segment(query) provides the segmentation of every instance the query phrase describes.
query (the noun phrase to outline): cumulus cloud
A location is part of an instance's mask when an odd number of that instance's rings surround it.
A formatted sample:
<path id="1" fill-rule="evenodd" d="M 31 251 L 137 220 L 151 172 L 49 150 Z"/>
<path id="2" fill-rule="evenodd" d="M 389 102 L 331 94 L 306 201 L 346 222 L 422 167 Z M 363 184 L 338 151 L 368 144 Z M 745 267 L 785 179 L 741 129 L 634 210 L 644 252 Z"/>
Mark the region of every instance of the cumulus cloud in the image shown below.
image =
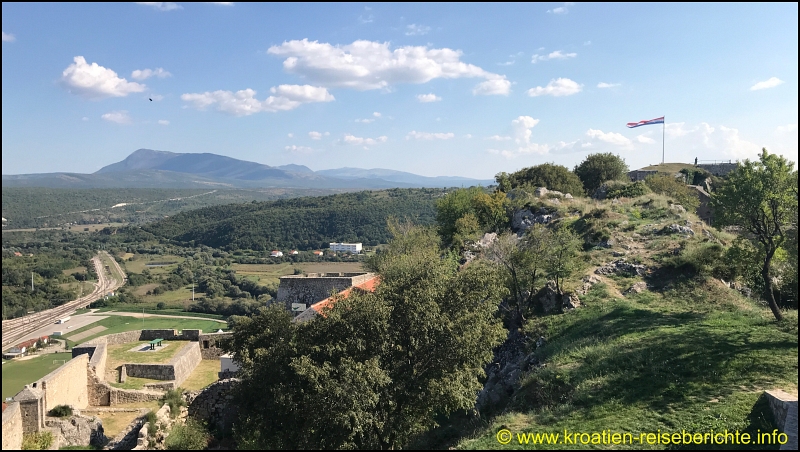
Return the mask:
<path id="1" fill-rule="evenodd" d="M 621 86 L 621 84 L 617 83 L 612 83 L 600 82 L 599 84 L 598 82 L 597 88 L 611 88 Z"/>
<path id="2" fill-rule="evenodd" d="M 285 147 L 285 150 L 295 154 L 309 154 L 315 151 L 313 150 L 315 149 L 305 146 L 290 145 Z"/>
<path id="3" fill-rule="evenodd" d="M 135 82 L 129 82 L 125 79 L 118 77 L 117 73 L 96 63 L 88 64 L 83 56 L 75 56 L 73 64 L 69 65 L 63 72 L 61 81 L 69 91 L 91 99 L 99 99 L 111 97 L 124 97 L 132 93 L 145 91 L 146 86 Z"/>
<path id="4" fill-rule="evenodd" d="M 324 88 L 307 85 L 280 85 L 269 90 L 273 95 L 262 101 L 255 98 L 256 91 L 250 89 L 240 90 L 236 92 L 219 90 L 212 92 L 182 94 L 181 99 L 197 109 L 203 110 L 213 105 L 218 111 L 238 116 L 245 116 L 265 111 L 272 112 L 292 110 L 306 103 L 321 102 L 329 102 L 336 99 Z"/>
<path id="5" fill-rule="evenodd" d="M 16 39 L 14 35 L 10 33 L 5 33 L 7 32 L 2 31 L 2 42 L 14 42 Z"/>
<path id="6" fill-rule="evenodd" d="M 576 57 L 578 53 L 563 53 L 560 49 L 545 55 L 534 54 L 531 62 L 535 64 L 537 61 L 558 60 L 563 60 Z"/>
<path id="7" fill-rule="evenodd" d="M 638 142 L 647 144 L 651 144 L 655 143 L 655 140 L 644 135 L 638 135 L 636 138 Z"/>
<path id="8" fill-rule="evenodd" d="M 564 6 L 555 8 L 550 10 L 547 10 L 547 13 L 558 14 L 567 14 L 569 10 L 568 11 L 568 7 L 572 6 L 576 3 L 572 2 L 566 2 L 565 1 Z"/>
<path id="9" fill-rule="evenodd" d="M 170 11 L 179 9 L 183 9 L 183 7 L 173 2 L 136 2 L 137 4 L 146 6 L 150 6 L 159 11 Z"/>
<path id="10" fill-rule="evenodd" d="M 605 133 L 600 130 L 590 128 L 586 133 L 588 137 L 595 139 L 611 144 L 623 147 L 623 148 L 628 149 L 632 147 L 632 141 L 626 137 L 618 133 L 612 132 Z"/>
<path id="11" fill-rule="evenodd" d="M 512 137 L 507 137 L 512 139 L 517 148 L 507 149 L 489 149 L 488 152 L 511 159 L 522 155 L 533 154 L 547 154 L 551 149 L 549 145 L 536 143 L 531 141 L 532 134 L 532 130 L 540 121 L 529 116 L 520 116 L 516 119 L 512 120 L 511 124 L 512 128 Z"/>
<path id="12" fill-rule="evenodd" d="M 121 111 L 113 111 L 102 115 L 101 118 L 107 121 L 112 122 L 119 124 L 131 124 L 131 119 L 127 112 L 123 110 Z"/>
<path id="13" fill-rule="evenodd" d="M 510 91 L 511 82 L 504 78 L 498 78 L 496 79 L 492 79 L 479 83 L 473 90 L 473 95 L 508 95 Z"/>
<path id="14" fill-rule="evenodd" d="M 512 137 L 508 136 L 492 135 L 494 136 L 487 137 L 487 139 L 495 141 L 507 141 L 512 139 L 510 138 Z"/>
<path id="15" fill-rule="evenodd" d="M 766 81 L 762 81 L 755 84 L 749 89 L 752 91 L 759 90 L 771 88 L 778 86 L 785 82 L 776 77 L 772 77 Z"/>
<path id="16" fill-rule="evenodd" d="M 350 134 L 346 134 L 342 140 L 340 140 L 340 144 L 349 145 L 374 145 L 388 141 L 388 136 L 381 136 L 375 139 L 371 138 L 356 137 Z"/>
<path id="17" fill-rule="evenodd" d="M 381 117 L 381 113 L 379 112 L 373 112 L 373 116 L 377 118 Z"/>
<path id="18" fill-rule="evenodd" d="M 432 140 L 436 139 L 443 140 L 451 139 L 455 137 L 454 133 L 432 133 L 424 132 L 410 131 L 406 137 L 407 140 L 413 138 L 419 140 Z"/>
<path id="19" fill-rule="evenodd" d="M 442 100 L 442 98 L 432 93 L 428 93 L 430 94 L 421 94 L 416 96 L 417 100 L 422 103 L 437 102 Z"/>
<path id="20" fill-rule="evenodd" d="M 393 85 L 404 83 L 421 84 L 439 78 L 449 79 L 458 78 L 484 78 L 488 81 L 505 80 L 504 76 L 489 72 L 477 66 L 460 61 L 463 52 L 446 48 L 435 49 L 424 46 L 407 46 L 390 49 L 390 44 L 363 40 L 356 41 L 351 44 L 339 46 L 304 39 L 289 41 L 269 48 L 267 53 L 287 58 L 283 61 L 283 68 L 288 72 L 297 74 L 319 85 L 330 87 L 344 87 L 361 90 L 385 89 Z M 505 91 L 481 88 L 481 94 L 507 94 L 507 86 Z"/>
<path id="21" fill-rule="evenodd" d="M 425 35 L 432 29 L 428 26 L 413 24 L 408 25 L 405 34 L 407 36 Z"/>
<path id="22" fill-rule="evenodd" d="M 314 131 L 312 131 L 308 133 L 308 136 L 313 140 L 321 140 L 322 136 L 323 136 L 322 133 Z"/>
<path id="23" fill-rule="evenodd" d="M 145 80 L 148 78 L 155 76 L 159 78 L 164 78 L 172 76 L 172 74 L 162 68 L 157 68 L 155 69 L 134 70 L 131 75 L 132 78 L 136 80 Z"/>
<path id="24" fill-rule="evenodd" d="M 294 134 L 293 136 L 293 133 L 289 133 L 286 135 L 290 138 L 293 138 Z"/>
<path id="25" fill-rule="evenodd" d="M 794 123 L 795 124 L 788 124 L 784 126 L 778 126 L 775 130 L 779 133 L 789 133 L 794 132 L 796 133 L 798 129 L 798 124 Z"/>
<path id="26" fill-rule="evenodd" d="M 549 84 L 545 87 L 538 86 L 527 91 L 528 96 L 535 97 L 545 95 L 550 95 L 556 97 L 576 94 L 582 90 L 583 85 L 579 84 L 576 82 L 567 78 L 552 79 Z"/>
<path id="27" fill-rule="evenodd" d="M 170 124 L 170 121 L 166 120 L 158 120 L 158 124 L 163 125 L 165 126 Z"/>
<path id="28" fill-rule="evenodd" d="M 371 123 L 375 121 L 375 119 L 373 118 L 366 118 L 362 119 L 356 119 L 355 122 L 358 123 Z"/>

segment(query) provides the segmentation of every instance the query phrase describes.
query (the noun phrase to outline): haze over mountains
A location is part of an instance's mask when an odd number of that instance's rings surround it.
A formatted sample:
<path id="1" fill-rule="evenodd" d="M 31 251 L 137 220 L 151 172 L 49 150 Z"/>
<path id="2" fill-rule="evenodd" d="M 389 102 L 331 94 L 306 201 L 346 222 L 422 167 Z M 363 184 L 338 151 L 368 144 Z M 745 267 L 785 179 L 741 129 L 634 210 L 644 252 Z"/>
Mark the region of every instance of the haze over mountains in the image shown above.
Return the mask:
<path id="1" fill-rule="evenodd" d="M 381 169 L 344 168 L 314 171 L 305 166 L 292 164 L 275 167 L 210 153 L 177 153 L 139 148 L 122 161 L 105 166 L 93 174 L 67 173 L 53 173 L 10 175 L 2 175 L 2 186 L 7 187 L 19 187 L 32 186 L 58 188 L 199 188 L 207 187 L 226 188 L 285 187 L 306 188 L 341 188 L 368 189 L 489 185 L 495 181 L 446 176 L 428 177 L 400 171 Z"/>

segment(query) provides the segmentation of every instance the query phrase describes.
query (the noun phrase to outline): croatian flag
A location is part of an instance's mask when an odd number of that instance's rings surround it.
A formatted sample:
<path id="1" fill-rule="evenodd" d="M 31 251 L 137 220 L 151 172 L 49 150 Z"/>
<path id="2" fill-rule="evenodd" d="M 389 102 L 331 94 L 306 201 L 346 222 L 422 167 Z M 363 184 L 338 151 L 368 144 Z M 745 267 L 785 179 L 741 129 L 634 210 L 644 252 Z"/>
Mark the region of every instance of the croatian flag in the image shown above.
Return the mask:
<path id="1" fill-rule="evenodd" d="M 627 127 L 629 128 L 633 128 L 646 125 L 659 124 L 663 124 L 664 122 L 664 117 L 659 117 L 661 118 L 657 118 L 649 120 L 645 120 L 633 123 L 627 123 Z"/>

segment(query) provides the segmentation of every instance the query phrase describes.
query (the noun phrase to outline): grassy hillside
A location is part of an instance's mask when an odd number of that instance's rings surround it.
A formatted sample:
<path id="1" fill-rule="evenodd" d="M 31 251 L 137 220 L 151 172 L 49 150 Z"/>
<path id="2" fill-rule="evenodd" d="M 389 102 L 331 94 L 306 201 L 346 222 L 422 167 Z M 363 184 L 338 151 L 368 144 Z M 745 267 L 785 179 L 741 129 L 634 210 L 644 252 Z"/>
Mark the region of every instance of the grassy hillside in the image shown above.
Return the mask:
<path id="1" fill-rule="evenodd" d="M 419 224 L 432 224 L 435 217 L 435 199 L 443 193 L 444 189 L 393 189 L 382 191 L 348 193 L 322 197 L 289 199 L 271 202 L 216 206 L 182 213 L 159 222 L 143 226 L 143 229 L 159 237 L 196 245 L 259 250 L 294 248 L 301 250 L 327 248 L 329 243 L 334 241 L 359 242 L 372 246 L 388 241 L 389 234 L 386 228 L 386 219 L 392 216 L 402 219 L 407 218 Z"/>

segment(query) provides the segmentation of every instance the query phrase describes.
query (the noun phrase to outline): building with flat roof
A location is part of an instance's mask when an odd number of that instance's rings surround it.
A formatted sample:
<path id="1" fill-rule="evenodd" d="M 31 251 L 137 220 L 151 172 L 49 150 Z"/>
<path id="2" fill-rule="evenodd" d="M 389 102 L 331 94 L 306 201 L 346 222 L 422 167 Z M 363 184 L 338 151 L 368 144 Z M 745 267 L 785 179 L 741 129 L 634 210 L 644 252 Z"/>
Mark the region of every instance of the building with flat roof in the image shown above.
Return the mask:
<path id="1" fill-rule="evenodd" d="M 362 250 L 362 243 L 360 242 L 358 243 L 330 243 L 329 245 L 332 252 L 348 252 L 354 254 L 359 254 Z"/>

